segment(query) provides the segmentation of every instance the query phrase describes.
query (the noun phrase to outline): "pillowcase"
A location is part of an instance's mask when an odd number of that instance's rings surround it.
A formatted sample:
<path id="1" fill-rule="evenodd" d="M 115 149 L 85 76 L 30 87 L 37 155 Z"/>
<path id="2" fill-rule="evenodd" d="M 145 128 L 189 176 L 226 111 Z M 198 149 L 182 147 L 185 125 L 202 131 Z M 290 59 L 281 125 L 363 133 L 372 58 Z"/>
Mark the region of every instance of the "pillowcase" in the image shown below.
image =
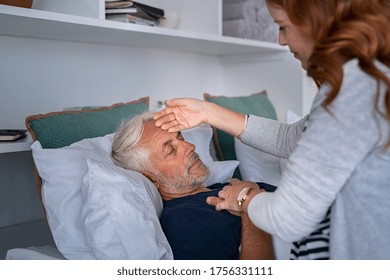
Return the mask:
<path id="1" fill-rule="evenodd" d="M 42 180 L 42 202 L 45 208 L 47 219 L 55 242 L 58 249 L 65 258 L 78 260 L 94 258 L 86 244 L 84 236 L 84 227 L 80 219 L 82 202 L 81 188 L 83 177 L 88 169 L 87 158 L 102 162 L 111 162 L 110 153 L 114 134 L 110 134 L 103 137 L 92 138 L 83 140 L 66 147 L 58 149 L 43 149 L 39 141 L 35 141 L 32 145 L 32 153 L 36 168 Z"/>
<path id="2" fill-rule="evenodd" d="M 246 181 L 263 182 L 276 186 L 279 184 L 281 177 L 280 158 L 274 156 L 261 151 L 251 147 L 243 143 L 239 139 L 234 139 L 235 147 L 237 158 L 240 163 L 239 168 L 242 179 Z"/>
<path id="3" fill-rule="evenodd" d="M 90 234 L 87 242 L 85 236 L 87 226 L 81 218 L 83 203 L 82 190 L 83 178 L 89 169 L 87 159 L 113 165 L 110 155 L 114 133 L 105 136 L 82 140 L 64 148 L 54 149 L 43 149 L 39 141 L 34 142 L 32 146 L 33 157 L 38 171 L 42 179 L 43 184 L 42 191 L 42 201 L 46 210 L 47 218 L 53 237 L 59 251 L 68 259 L 93 259 L 106 256 L 115 259 L 123 258 L 123 251 L 115 251 L 105 254 L 101 253 L 104 248 L 95 248 Z M 171 253 L 166 247 L 166 240 L 160 237 L 158 232 L 162 229 L 158 228 L 154 231 L 150 231 L 147 235 L 139 235 L 139 240 L 134 242 L 134 251 L 128 244 L 123 247 L 128 258 L 136 259 L 147 258 L 144 253 L 139 251 L 136 244 L 147 242 L 160 244 L 161 246 L 155 248 L 156 252 L 148 258 L 153 258 L 157 254 L 164 258 L 169 258 Z M 160 214 L 161 210 L 161 202 L 152 195 L 147 196 L 144 192 L 143 196 L 144 200 L 134 207 L 144 207 L 145 200 L 149 199 L 155 205 L 153 211 L 148 206 L 147 210 L 154 214 Z M 129 230 L 140 228 L 151 221 L 145 221 L 142 216 Z M 153 240 L 143 240 L 154 234 Z M 107 232 L 111 232 L 113 228 L 106 228 Z M 107 188 L 115 188 L 111 185 L 106 185 Z M 118 175 L 112 174 L 114 179 Z M 113 226 L 106 223 L 102 225 Z M 143 182 L 144 186 L 149 182 Z M 100 232 L 104 232 L 103 227 Z M 158 219 L 157 215 L 154 219 Z"/>
<path id="4" fill-rule="evenodd" d="M 211 155 L 210 149 L 211 141 L 212 136 L 213 132 L 211 127 L 207 125 L 203 125 L 190 129 L 181 131 L 184 139 L 188 142 L 194 144 L 196 148 L 195 151 L 199 156 L 203 163 L 209 168 L 210 172 L 209 176 L 205 183 L 206 186 L 210 186 L 217 183 L 225 183 L 230 181 L 232 177 L 235 170 L 239 164 L 239 161 L 234 160 L 220 161 L 214 161 Z"/>
<path id="5" fill-rule="evenodd" d="M 39 140 L 43 148 L 61 148 L 86 138 L 92 138 L 106 135 L 115 132 L 120 123 L 124 120 L 129 119 L 147 110 L 149 106 L 149 97 L 144 97 L 134 101 L 126 103 L 119 103 L 109 106 L 83 110 L 73 110 L 49 113 L 30 116 L 26 117 L 26 126 L 31 135 L 33 140 Z"/>
<path id="6" fill-rule="evenodd" d="M 252 114 L 254 115 L 272 119 L 276 119 L 276 113 L 272 104 L 268 98 L 266 91 L 261 91 L 261 92 L 246 96 L 229 97 L 225 96 L 215 96 L 205 93 L 203 98 L 207 101 L 214 103 L 231 110 L 245 114 Z M 213 128 L 213 140 L 218 159 L 221 160 L 235 160 L 237 159 L 234 147 L 234 137 L 220 130 Z M 239 170 L 237 169 L 233 176 L 240 179 L 241 177 Z"/>
<path id="7" fill-rule="evenodd" d="M 88 171 L 84 178 L 82 189 L 84 203 L 82 207 L 81 220 L 85 227 L 85 233 L 86 243 L 92 254 L 97 259 L 138 259 L 142 260 L 149 259 L 173 259 L 173 253 L 160 225 L 159 218 L 163 207 L 161 197 L 156 188 L 149 180 L 140 173 L 122 169 L 111 163 L 101 163 L 87 159 Z"/>
<path id="8" fill-rule="evenodd" d="M 252 114 L 254 115 L 272 119 L 276 119 L 276 113 L 272 104 L 268 99 L 266 91 L 261 91 L 261 92 L 246 96 L 229 97 L 225 96 L 213 96 L 209 94 L 205 93 L 203 98 L 207 101 L 214 103 L 231 110 L 245 114 Z M 236 160 L 236 155 L 234 149 L 234 138 L 226 133 L 216 129 L 214 129 L 214 133 L 213 137 L 214 143 L 216 147 L 217 155 L 220 160 Z"/>
<path id="9" fill-rule="evenodd" d="M 286 114 L 286 118 L 285 119 L 286 123 L 291 124 L 299 121 L 300 119 L 301 121 L 301 117 L 297 114 L 294 112 L 290 110 L 288 110 Z"/>

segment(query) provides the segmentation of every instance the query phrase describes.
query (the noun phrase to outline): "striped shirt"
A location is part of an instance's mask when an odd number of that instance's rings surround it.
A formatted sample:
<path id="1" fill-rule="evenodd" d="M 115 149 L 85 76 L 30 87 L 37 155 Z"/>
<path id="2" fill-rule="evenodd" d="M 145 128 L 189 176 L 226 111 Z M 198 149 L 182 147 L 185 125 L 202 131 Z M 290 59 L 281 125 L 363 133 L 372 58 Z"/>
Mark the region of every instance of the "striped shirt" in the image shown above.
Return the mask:
<path id="1" fill-rule="evenodd" d="M 297 242 L 293 242 L 292 247 L 290 254 L 290 260 L 329 260 L 329 244 L 330 222 L 330 208 L 325 216 L 324 220 L 319 224 L 318 228 L 314 231 L 308 236 Z"/>

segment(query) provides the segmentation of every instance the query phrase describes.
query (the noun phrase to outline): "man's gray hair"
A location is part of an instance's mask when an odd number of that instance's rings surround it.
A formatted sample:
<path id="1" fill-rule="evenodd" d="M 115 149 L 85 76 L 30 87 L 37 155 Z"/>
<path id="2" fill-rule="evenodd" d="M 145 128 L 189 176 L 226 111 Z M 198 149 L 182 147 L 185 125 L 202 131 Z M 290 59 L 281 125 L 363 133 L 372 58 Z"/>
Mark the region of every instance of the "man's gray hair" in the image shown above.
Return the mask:
<path id="1" fill-rule="evenodd" d="M 153 120 L 154 113 L 149 111 L 148 111 L 136 116 L 130 120 L 121 124 L 116 133 L 113 141 L 112 148 L 112 152 L 111 156 L 115 164 L 125 169 L 141 172 L 150 168 L 148 165 L 149 160 L 149 152 L 138 145 L 140 141 L 144 128 L 144 124 L 149 121 Z"/>

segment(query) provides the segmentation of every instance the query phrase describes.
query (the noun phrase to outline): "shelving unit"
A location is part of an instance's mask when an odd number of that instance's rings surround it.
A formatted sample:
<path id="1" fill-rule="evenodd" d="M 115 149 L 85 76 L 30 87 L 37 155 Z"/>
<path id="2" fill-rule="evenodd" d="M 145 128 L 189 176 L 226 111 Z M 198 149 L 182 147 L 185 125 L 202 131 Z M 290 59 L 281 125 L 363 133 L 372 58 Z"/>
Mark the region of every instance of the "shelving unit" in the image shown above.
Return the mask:
<path id="1" fill-rule="evenodd" d="M 0 154 L 6 153 L 21 152 L 25 151 L 29 151 L 31 150 L 32 140 L 30 136 L 28 136 L 24 138 L 16 141 L 8 142 L 0 142 Z"/>
<path id="2" fill-rule="evenodd" d="M 142 48 L 146 47 L 174 51 L 186 52 L 209 55 L 225 56 L 240 55 L 260 55 L 285 52 L 288 50 L 274 43 L 256 41 L 195 32 L 180 30 L 175 30 L 156 27 L 152 27 L 121 23 L 99 19 L 31 9 L 24 9 L 8 6 L 0 5 L 0 34 L 4 35 L 52 40 L 71 41 L 75 42 L 99 44 L 114 45 Z"/>

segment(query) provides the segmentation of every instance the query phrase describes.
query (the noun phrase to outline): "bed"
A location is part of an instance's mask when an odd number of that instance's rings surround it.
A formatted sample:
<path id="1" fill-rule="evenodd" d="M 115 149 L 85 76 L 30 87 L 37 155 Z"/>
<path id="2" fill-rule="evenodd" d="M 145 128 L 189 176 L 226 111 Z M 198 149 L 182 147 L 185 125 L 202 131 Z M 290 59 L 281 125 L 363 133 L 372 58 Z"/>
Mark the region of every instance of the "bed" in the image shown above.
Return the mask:
<path id="1" fill-rule="evenodd" d="M 172 251 L 159 223 L 162 206 L 161 198 L 156 189 L 149 180 L 139 173 L 121 169 L 113 164 L 110 157 L 110 151 L 115 129 L 123 119 L 128 119 L 148 109 L 149 105 L 149 98 L 145 97 L 126 103 L 120 103 L 110 106 L 78 111 L 58 112 L 29 116 L 26 120 L 26 126 L 33 138 L 32 151 L 35 165 L 38 190 L 49 226 L 56 244 L 56 248 L 49 246 L 10 249 L 5 259 L 43 259 L 47 260 L 62 259 L 140 259 L 169 260 L 173 259 Z M 277 185 L 281 175 L 280 160 L 252 149 L 233 138 L 228 138 L 228 145 L 220 146 L 227 138 L 209 126 L 205 125 L 183 132 L 183 138 L 196 145 L 196 151 L 202 160 L 211 169 L 207 185 L 229 181 L 233 176 L 240 176 L 243 180 L 262 181 Z M 276 118 L 272 105 L 266 97 L 265 91 L 257 94 L 244 97 L 239 101 L 229 98 L 205 95 L 205 99 L 227 107 L 227 103 L 232 103 L 233 109 L 250 114 L 261 114 L 245 107 L 247 103 L 272 114 L 264 117 Z M 290 245 L 274 237 L 275 252 L 278 259 L 287 259 Z M 233 155 L 228 153 L 233 148 Z M 234 108 L 238 103 L 240 108 Z"/>

